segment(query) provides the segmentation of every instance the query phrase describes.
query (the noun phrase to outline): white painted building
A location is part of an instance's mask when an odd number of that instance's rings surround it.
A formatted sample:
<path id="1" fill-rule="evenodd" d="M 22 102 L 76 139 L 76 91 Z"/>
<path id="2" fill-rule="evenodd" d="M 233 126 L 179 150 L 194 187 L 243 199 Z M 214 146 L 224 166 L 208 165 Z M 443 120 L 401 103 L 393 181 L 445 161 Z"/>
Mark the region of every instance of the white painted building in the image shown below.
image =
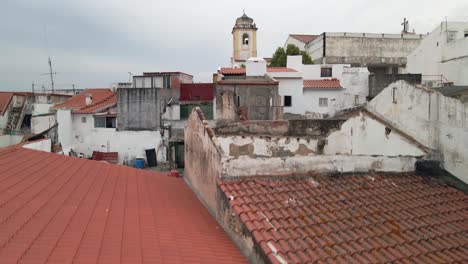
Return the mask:
<path id="1" fill-rule="evenodd" d="M 370 112 L 383 119 L 394 127 L 405 133 L 424 146 L 434 151 L 434 158 L 438 158 L 441 162 L 444 169 L 451 173 L 468 184 L 468 123 L 467 106 L 457 99 L 444 96 L 440 93 L 424 87 L 415 87 L 403 81 L 399 81 L 392 84 L 386 88 L 367 104 L 367 108 Z"/>
<path id="2" fill-rule="evenodd" d="M 140 157 L 145 158 L 145 149 L 154 149 L 159 150 L 157 154 L 157 161 L 165 160 L 165 154 L 160 149 L 162 140 L 159 131 L 117 131 L 117 95 L 109 89 L 88 89 L 78 95 L 71 98 L 66 102 L 53 106 L 57 110 L 56 117 L 58 125 L 58 138 L 63 150 L 64 154 L 68 154 L 72 150 L 76 153 L 83 153 L 84 157 L 91 157 L 93 151 L 108 152 L 118 152 L 119 159 L 119 163 L 129 163 L 134 159 Z"/>
<path id="3" fill-rule="evenodd" d="M 313 117 L 319 117 L 325 114 L 333 114 L 337 111 L 348 108 L 356 107 L 365 103 L 368 92 L 368 81 L 369 71 L 364 67 L 352 67 L 348 64 L 322 64 L 302 65 L 302 56 L 288 56 L 287 63 L 287 67 L 302 73 L 302 103 L 298 112 Z"/>
<path id="4" fill-rule="evenodd" d="M 429 87 L 433 87 L 442 86 L 443 83 L 452 82 L 456 85 L 468 85 L 468 22 L 443 22 L 427 36 L 424 39 L 419 46 L 410 53 L 407 58 L 407 71 L 410 73 L 422 74 L 422 81 Z"/>

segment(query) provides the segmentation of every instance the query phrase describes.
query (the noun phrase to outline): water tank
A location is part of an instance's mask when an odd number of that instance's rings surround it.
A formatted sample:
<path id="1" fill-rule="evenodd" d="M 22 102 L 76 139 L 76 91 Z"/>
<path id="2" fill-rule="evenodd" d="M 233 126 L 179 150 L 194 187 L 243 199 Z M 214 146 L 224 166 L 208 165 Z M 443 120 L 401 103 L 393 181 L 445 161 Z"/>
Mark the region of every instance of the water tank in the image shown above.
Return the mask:
<path id="1" fill-rule="evenodd" d="M 145 166 L 145 160 L 142 158 L 138 158 L 136 159 L 135 159 L 134 163 L 134 167 L 139 169 L 143 169 Z"/>

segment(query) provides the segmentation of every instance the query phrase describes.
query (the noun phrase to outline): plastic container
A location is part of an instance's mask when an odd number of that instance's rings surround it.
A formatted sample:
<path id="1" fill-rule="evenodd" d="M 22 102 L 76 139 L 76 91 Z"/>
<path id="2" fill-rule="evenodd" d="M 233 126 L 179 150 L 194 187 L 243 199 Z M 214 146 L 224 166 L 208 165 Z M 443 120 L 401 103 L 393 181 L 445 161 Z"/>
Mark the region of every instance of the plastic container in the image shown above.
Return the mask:
<path id="1" fill-rule="evenodd" d="M 144 169 L 145 167 L 145 160 L 141 158 L 136 158 L 138 159 L 135 159 L 134 163 L 134 167 L 140 169 Z"/>

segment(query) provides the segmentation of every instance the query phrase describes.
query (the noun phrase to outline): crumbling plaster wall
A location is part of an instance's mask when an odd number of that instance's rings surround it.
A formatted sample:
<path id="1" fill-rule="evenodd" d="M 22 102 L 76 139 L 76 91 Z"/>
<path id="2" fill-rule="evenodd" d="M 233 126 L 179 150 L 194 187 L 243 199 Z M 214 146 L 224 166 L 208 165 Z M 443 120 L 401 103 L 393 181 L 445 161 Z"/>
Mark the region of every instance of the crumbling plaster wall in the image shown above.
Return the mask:
<path id="1" fill-rule="evenodd" d="M 468 123 L 467 106 L 463 104 L 460 100 L 444 96 L 436 91 L 421 87 L 415 87 L 403 81 L 399 81 L 390 85 L 386 88 L 368 104 L 367 109 L 371 112 L 386 120 L 394 126 L 406 133 L 425 146 L 435 150 L 440 153 L 440 160 L 445 169 L 465 182 L 468 182 Z"/>
<path id="2" fill-rule="evenodd" d="M 316 154 L 317 143 L 317 139 L 298 138 L 280 137 L 246 136 L 218 136 L 217 138 L 226 156 L 231 157 L 238 157 L 242 155 L 247 155 L 253 157 L 288 157 L 298 155 L 302 155 L 307 156 Z"/>
<path id="3" fill-rule="evenodd" d="M 274 157 L 261 158 L 246 156 L 240 156 L 237 158 L 223 158 L 223 165 L 222 174 L 228 177 L 235 177 L 265 175 L 299 174 L 320 173 L 366 173 L 371 171 L 388 172 L 401 172 L 414 171 L 414 165 L 417 159 L 416 157 L 408 156 L 400 156 L 396 157 L 382 156 L 354 155 L 315 155 L 313 156 Z"/>

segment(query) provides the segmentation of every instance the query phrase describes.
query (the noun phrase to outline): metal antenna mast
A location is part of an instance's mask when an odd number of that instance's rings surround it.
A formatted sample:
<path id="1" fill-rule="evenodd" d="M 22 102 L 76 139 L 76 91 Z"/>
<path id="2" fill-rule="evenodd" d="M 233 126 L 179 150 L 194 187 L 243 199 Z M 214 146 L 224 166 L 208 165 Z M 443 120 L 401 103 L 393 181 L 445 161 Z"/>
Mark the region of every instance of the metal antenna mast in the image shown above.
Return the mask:
<path id="1" fill-rule="evenodd" d="M 45 39 L 46 49 L 48 56 L 49 73 L 45 74 L 41 74 L 44 75 L 50 75 L 50 77 L 52 93 L 54 93 L 54 82 L 53 75 L 56 74 L 57 74 L 57 72 L 53 72 L 52 67 L 52 61 L 51 61 L 48 49 L 48 45 L 47 30 L 46 26 L 44 26 L 44 35 Z"/>

